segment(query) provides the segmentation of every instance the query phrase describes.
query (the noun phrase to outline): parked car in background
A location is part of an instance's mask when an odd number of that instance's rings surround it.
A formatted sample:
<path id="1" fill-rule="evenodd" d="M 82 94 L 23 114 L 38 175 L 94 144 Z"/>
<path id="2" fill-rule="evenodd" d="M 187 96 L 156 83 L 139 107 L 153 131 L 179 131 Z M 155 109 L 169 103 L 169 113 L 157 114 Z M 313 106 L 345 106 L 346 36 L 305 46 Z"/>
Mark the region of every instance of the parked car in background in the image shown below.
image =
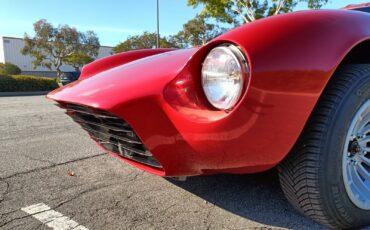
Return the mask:
<path id="1" fill-rule="evenodd" d="M 66 85 L 74 81 L 78 80 L 79 76 L 80 76 L 80 72 L 63 72 L 61 75 L 60 80 L 62 85 Z"/>
<path id="2" fill-rule="evenodd" d="M 118 54 L 98 60 L 84 67 L 80 80 L 70 86 L 57 89 L 49 94 L 48 98 L 55 100 L 75 122 L 79 123 L 99 146 L 119 158 L 139 168 L 160 176 L 181 177 L 222 173 L 255 173 L 265 171 L 277 166 L 282 188 L 287 198 L 296 209 L 320 223 L 332 228 L 356 228 L 370 224 L 370 14 L 366 13 L 370 8 L 366 5 L 352 6 L 347 9 L 331 10 L 303 11 L 274 16 L 239 27 L 220 36 L 200 47 L 176 50 L 166 49 L 139 50 Z"/>

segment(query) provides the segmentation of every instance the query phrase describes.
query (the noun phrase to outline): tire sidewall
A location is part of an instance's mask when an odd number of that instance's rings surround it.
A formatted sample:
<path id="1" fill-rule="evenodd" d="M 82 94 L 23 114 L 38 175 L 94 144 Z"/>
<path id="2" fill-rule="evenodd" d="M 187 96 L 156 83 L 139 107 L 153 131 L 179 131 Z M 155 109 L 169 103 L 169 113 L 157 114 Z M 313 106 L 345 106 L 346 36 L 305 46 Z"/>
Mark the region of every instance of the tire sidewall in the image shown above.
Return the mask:
<path id="1" fill-rule="evenodd" d="M 354 205 L 350 199 L 344 184 L 342 164 L 343 158 L 343 151 L 345 144 L 346 136 L 353 118 L 358 110 L 370 97 L 370 71 L 361 75 L 353 78 L 353 84 L 349 87 L 347 91 L 342 94 L 337 107 L 333 109 L 330 119 L 329 127 L 326 133 L 326 140 L 323 144 L 321 166 L 319 169 L 319 189 L 323 195 L 324 208 L 326 208 L 326 211 L 337 217 L 339 221 L 343 218 L 345 222 L 358 224 L 362 223 L 366 224 L 370 218 L 370 211 L 361 209 Z"/>

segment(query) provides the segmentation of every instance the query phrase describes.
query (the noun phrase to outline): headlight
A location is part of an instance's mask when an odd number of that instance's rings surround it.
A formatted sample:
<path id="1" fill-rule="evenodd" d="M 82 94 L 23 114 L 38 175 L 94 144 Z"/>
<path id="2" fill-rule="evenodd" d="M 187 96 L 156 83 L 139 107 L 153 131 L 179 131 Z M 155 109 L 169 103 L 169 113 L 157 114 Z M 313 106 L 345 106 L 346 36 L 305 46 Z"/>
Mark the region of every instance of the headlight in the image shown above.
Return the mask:
<path id="1" fill-rule="evenodd" d="M 223 45 L 212 49 L 205 59 L 202 68 L 202 83 L 203 89 L 208 100 L 215 108 L 223 110 L 228 110 L 235 106 L 239 99 L 240 99 L 244 84 L 245 79 L 244 75 L 248 73 L 248 71 L 245 58 L 239 49 L 233 45 Z"/>

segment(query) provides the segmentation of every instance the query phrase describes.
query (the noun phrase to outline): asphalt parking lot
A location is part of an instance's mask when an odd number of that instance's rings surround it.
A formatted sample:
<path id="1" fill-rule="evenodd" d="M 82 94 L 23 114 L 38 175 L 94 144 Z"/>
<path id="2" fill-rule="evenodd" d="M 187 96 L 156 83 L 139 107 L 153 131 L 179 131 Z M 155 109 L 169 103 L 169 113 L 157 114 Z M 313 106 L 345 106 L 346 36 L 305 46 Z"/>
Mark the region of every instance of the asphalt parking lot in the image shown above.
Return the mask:
<path id="1" fill-rule="evenodd" d="M 58 108 L 41 96 L 27 96 L 25 97 L 0 97 L 0 229 L 50 229 L 50 220 L 27 213 L 25 207 L 41 203 L 63 216 L 80 229 L 156 229 L 312 229 L 324 229 L 318 225 L 294 211 L 285 199 L 279 186 L 278 179 L 274 171 L 256 175 L 221 175 L 189 178 L 185 183 L 154 176 L 132 167 L 105 153 L 95 146 L 84 131 L 75 124 Z"/>

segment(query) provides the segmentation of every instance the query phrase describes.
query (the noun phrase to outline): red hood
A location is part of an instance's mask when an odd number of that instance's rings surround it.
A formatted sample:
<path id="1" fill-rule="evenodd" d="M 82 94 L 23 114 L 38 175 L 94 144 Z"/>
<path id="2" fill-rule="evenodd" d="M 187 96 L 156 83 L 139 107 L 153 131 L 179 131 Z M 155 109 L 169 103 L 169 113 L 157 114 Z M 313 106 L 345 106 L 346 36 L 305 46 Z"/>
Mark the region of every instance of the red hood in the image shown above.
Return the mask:
<path id="1" fill-rule="evenodd" d="M 58 89 L 50 93 L 47 97 L 57 101 L 66 101 L 71 103 L 82 104 L 97 108 L 108 110 L 118 105 L 122 102 L 128 103 L 138 98 L 153 96 L 161 96 L 165 86 L 173 79 L 177 76 L 198 49 L 198 48 L 189 49 L 177 50 L 156 55 L 141 59 L 101 72 L 90 78 L 77 81 L 66 86 Z"/>

